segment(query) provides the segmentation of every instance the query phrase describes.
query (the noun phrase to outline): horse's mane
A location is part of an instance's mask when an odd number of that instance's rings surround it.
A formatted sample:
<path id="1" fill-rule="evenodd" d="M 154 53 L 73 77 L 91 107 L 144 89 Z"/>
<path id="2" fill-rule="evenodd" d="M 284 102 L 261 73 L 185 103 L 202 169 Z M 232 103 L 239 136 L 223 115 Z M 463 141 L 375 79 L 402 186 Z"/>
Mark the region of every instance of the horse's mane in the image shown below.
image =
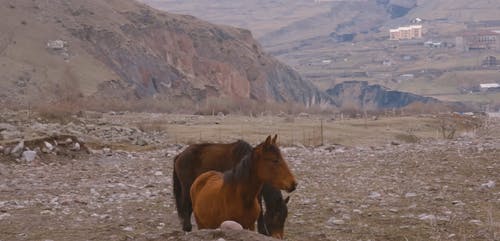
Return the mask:
<path id="1" fill-rule="evenodd" d="M 251 156 L 253 149 L 251 145 L 247 142 L 243 140 L 238 140 L 234 143 L 234 146 L 231 154 L 231 158 L 242 158 L 235 167 L 225 172 L 224 173 L 224 182 L 230 182 L 234 181 L 239 178 L 247 179 L 250 175 L 251 167 Z"/>
<path id="2" fill-rule="evenodd" d="M 243 140 L 238 140 L 234 143 L 233 144 L 235 145 L 233 151 L 233 157 L 243 157 L 247 155 L 252 152 L 252 146 L 247 142 Z"/>
<path id="3" fill-rule="evenodd" d="M 247 180 L 250 177 L 252 165 L 252 152 L 248 153 L 250 154 L 245 155 L 237 165 L 233 168 L 223 173 L 224 178 L 224 182 L 234 182 L 239 179 Z"/>

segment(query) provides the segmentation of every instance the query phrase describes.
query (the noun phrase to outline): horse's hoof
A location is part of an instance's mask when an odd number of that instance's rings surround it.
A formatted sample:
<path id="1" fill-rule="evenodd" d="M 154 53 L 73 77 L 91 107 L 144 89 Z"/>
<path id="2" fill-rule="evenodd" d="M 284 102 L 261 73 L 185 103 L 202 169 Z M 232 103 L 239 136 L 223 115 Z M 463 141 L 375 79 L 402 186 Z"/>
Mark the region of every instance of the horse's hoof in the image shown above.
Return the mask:
<path id="1" fill-rule="evenodd" d="M 184 226 L 183 227 L 183 231 L 187 232 L 191 232 L 192 230 L 192 226 L 191 225 L 187 226 L 188 225 Z"/>

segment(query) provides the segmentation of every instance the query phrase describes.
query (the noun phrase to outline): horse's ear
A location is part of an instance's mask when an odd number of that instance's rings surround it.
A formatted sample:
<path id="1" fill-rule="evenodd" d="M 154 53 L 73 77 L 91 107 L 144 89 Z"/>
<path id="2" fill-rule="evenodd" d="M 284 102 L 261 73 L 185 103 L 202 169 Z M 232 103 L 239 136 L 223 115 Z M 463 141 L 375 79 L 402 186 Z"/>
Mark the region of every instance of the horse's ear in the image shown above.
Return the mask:
<path id="1" fill-rule="evenodd" d="M 268 136 L 265 141 L 264 143 L 266 147 L 267 146 L 271 145 L 271 140 L 272 142 L 271 137 L 272 136 Z"/>
<path id="2" fill-rule="evenodd" d="M 275 144 L 276 144 L 277 139 L 277 135 L 276 133 L 273 139 L 272 138 L 272 143 Z"/>
<path id="3" fill-rule="evenodd" d="M 290 200 L 290 196 L 289 196 L 284 200 L 285 204 L 289 204 L 288 203 Z"/>

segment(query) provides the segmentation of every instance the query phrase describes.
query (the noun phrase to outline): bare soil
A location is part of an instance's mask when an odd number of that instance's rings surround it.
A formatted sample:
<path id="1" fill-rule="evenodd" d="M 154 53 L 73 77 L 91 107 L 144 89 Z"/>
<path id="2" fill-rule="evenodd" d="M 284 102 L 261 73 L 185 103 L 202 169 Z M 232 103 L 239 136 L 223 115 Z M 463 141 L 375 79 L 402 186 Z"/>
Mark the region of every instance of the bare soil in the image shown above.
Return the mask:
<path id="1" fill-rule="evenodd" d="M 298 188 L 291 196 L 285 234 L 287 240 L 500 240 L 500 148 L 499 119 L 490 119 L 484 130 L 477 130 L 472 134 L 462 129 L 454 139 L 442 139 L 433 134 L 439 121 L 430 117 L 406 117 L 419 122 L 423 127 L 412 132 L 418 137 L 418 142 L 409 143 L 396 139 L 393 132 L 377 132 L 387 129 L 386 119 L 379 119 L 382 127 L 366 126 L 363 120 L 345 120 L 344 125 L 350 128 L 352 135 L 349 144 L 329 143 L 316 147 L 301 144 L 299 138 L 281 148 L 299 182 Z M 39 154 L 34 161 L 28 162 L 0 153 L 0 240 L 219 240 L 265 240 L 263 236 L 250 232 L 198 231 L 186 235 L 181 230 L 173 202 L 171 177 L 173 156 L 184 148 L 187 142 L 196 142 L 200 140 L 227 141 L 247 136 L 226 123 L 242 117 L 203 117 L 124 113 L 123 115 L 107 114 L 95 118 L 77 117 L 81 121 L 71 125 L 71 134 L 94 144 L 89 146 L 91 152 L 72 155 L 65 152 Z M 33 135 L 34 124 L 45 120 L 28 120 L 18 113 L 3 113 L 0 121 L 14 125 L 25 135 Z M 175 137 L 174 125 L 183 125 L 186 130 L 201 125 L 213 134 L 188 140 Z M 271 130 L 286 127 L 280 121 L 265 122 L 277 117 L 248 118 L 248 123 L 258 128 L 263 123 Z M 126 136 L 130 129 L 140 126 L 142 130 L 134 133 L 149 142 L 144 147 L 134 139 L 127 142 L 120 135 Z M 366 129 L 379 133 L 380 140 L 366 144 L 359 135 L 366 133 Z M 390 118 L 391 130 L 405 130 L 408 118 L 398 122 Z M 53 124 L 53 133 L 66 132 L 68 124 Z M 258 131 L 248 139 L 254 143 L 266 137 Z M 227 137 L 219 139 L 217 127 L 227 127 Z M 8 147 L 13 140 L 0 140 L 2 148 Z M 334 139 L 334 132 L 328 135 Z M 424 131 L 427 124 L 432 126 Z"/>

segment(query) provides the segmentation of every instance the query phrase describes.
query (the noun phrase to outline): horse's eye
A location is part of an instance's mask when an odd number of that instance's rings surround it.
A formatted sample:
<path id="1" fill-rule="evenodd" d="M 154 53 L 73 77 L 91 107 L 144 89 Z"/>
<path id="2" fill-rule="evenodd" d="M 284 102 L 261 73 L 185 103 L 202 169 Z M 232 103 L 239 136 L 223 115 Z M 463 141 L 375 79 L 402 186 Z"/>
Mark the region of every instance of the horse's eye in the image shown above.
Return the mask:
<path id="1" fill-rule="evenodd" d="M 273 163 L 279 163 L 279 159 L 275 159 L 274 158 Z"/>

